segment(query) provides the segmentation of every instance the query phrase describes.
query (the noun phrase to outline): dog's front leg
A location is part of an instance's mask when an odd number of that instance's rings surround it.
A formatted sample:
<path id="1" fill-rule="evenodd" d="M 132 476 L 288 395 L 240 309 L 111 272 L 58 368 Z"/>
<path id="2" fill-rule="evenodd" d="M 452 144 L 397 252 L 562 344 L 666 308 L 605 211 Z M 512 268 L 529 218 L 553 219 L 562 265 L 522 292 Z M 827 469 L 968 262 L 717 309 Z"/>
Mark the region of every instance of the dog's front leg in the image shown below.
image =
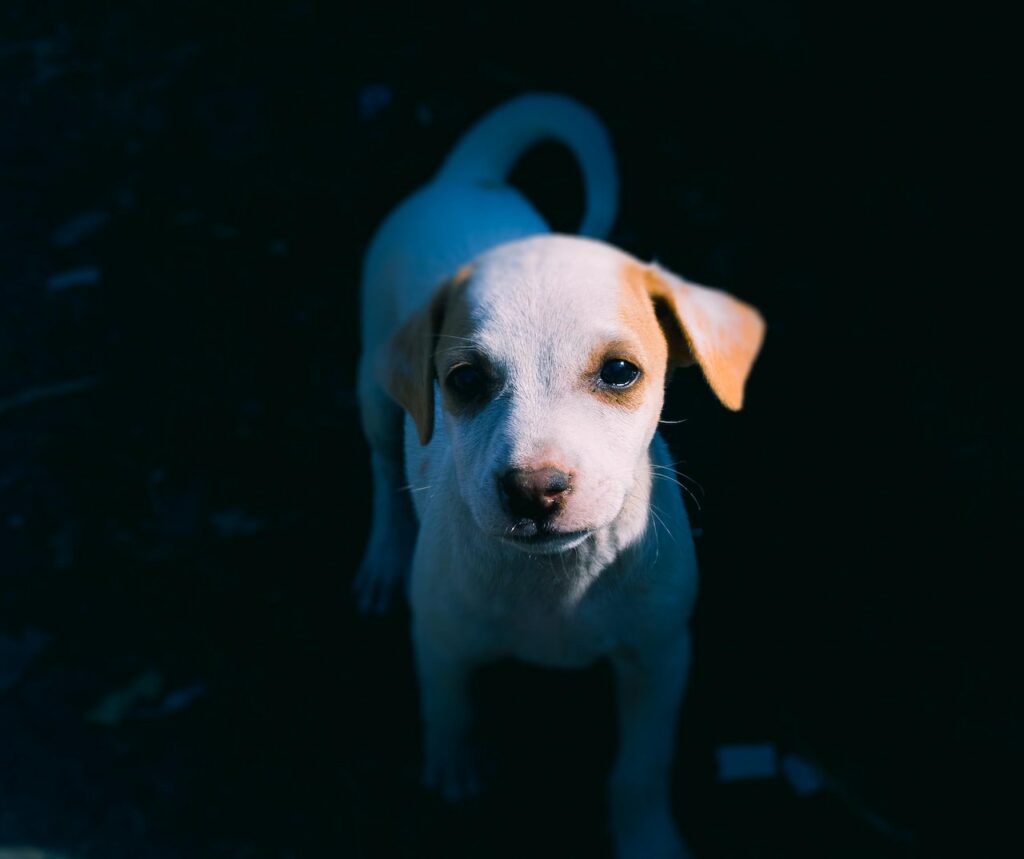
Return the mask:
<path id="1" fill-rule="evenodd" d="M 619 750 L 609 787 L 612 834 L 618 859 L 664 859 L 679 859 L 690 855 L 678 833 L 672 818 L 670 794 L 677 718 L 689 669 L 690 645 L 688 632 L 684 630 L 675 640 L 659 648 L 648 648 L 644 651 L 627 650 L 613 655 L 619 728 Z"/>
<path id="2" fill-rule="evenodd" d="M 475 796 L 481 789 L 478 752 L 471 740 L 472 718 L 469 684 L 471 675 L 478 663 L 443 640 L 428 622 L 418 619 L 413 623 L 413 640 L 420 691 L 420 705 L 423 728 L 423 783 L 429 788 L 439 790 L 445 800 L 455 802 Z"/>

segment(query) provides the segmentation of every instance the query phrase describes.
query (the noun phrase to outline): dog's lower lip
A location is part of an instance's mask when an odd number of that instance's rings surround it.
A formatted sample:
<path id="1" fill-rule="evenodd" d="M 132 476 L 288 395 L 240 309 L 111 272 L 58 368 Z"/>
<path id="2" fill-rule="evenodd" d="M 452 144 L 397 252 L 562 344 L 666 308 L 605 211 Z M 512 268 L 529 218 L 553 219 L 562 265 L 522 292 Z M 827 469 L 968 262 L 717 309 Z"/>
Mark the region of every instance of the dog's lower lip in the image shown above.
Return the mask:
<path id="1" fill-rule="evenodd" d="M 568 540 L 581 537 L 591 533 L 586 529 L 575 531 L 543 531 L 535 532 L 531 535 L 517 535 L 511 532 L 507 532 L 504 537 L 512 542 L 523 544 L 539 544 L 564 540 Z"/>

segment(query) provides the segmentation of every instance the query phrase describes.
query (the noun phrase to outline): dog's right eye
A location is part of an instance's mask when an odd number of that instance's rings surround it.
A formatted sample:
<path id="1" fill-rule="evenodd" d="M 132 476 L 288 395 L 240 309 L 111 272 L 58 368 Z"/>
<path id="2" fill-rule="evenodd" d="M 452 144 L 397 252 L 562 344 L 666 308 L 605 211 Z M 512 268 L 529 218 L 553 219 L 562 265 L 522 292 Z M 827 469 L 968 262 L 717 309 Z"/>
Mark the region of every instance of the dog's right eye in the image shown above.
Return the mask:
<path id="1" fill-rule="evenodd" d="M 638 367 L 623 359 L 610 359 L 603 366 L 600 373 L 600 381 L 611 388 L 629 388 L 640 376 L 640 371 Z"/>
<path id="2" fill-rule="evenodd" d="M 466 400 L 475 399 L 481 396 L 487 389 L 489 382 L 487 377 L 481 369 L 471 364 L 465 363 L 454 366 L 446 377 L 446 383 L 453 392 L 461 398 Z"/>

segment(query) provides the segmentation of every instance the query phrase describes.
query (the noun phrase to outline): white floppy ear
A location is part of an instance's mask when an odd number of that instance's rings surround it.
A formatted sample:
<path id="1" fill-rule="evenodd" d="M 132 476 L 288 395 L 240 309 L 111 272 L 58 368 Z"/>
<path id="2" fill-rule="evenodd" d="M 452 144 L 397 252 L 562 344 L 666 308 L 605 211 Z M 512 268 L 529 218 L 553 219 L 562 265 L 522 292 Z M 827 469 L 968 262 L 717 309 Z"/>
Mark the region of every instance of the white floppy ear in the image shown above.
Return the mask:
<path id="1" fill-rule="evenodd" d="M 446 310 L 453 294 L 464 286 L 472 273 L 472 267 L 467 265 L 439 287 L 428 303 L 405 321 L 383 346 L 377 356 L 376 373 L 379 382 L 386 392 L 409 413 L 415 423 L 420 443 L 426 445 L 432 436 L 434 423 L 434 383 L 435 373 L 434 359 L 437 338 L 443 324 Z"/>
<path id="2" fill-rule="evenodd" d="M 766 327 L 763 319 L 756 309 L 723 291 L 691 283 L 653 264 L 642 268 L 647 288 L 664 329 L 677 324 L 678 331 L 665 330 L 670 349 L 670 359 L 679 365 L 697 363 L 718 399 L 731 410 L 738 410 L 742 407 L 745 383 L 762 344 Z"/>

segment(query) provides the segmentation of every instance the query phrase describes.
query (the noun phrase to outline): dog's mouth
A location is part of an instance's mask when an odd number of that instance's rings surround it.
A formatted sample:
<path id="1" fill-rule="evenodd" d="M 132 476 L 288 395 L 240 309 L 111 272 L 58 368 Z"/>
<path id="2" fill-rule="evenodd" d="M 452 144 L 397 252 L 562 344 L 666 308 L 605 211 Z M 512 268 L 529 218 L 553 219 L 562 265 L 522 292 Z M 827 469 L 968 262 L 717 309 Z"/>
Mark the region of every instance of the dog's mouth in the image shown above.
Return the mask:
<path id="1" fill-rule="evenodd" d="M 560 552 L 579 546 L 593 531 L 589 529 L 570 531 L 561 531 L 547 524 L 539 524 L 531 519 L 525 518 L 517 521 L 507 528 L 501 536 L 503 541 L 524 551 L 535 554 Z"/>

